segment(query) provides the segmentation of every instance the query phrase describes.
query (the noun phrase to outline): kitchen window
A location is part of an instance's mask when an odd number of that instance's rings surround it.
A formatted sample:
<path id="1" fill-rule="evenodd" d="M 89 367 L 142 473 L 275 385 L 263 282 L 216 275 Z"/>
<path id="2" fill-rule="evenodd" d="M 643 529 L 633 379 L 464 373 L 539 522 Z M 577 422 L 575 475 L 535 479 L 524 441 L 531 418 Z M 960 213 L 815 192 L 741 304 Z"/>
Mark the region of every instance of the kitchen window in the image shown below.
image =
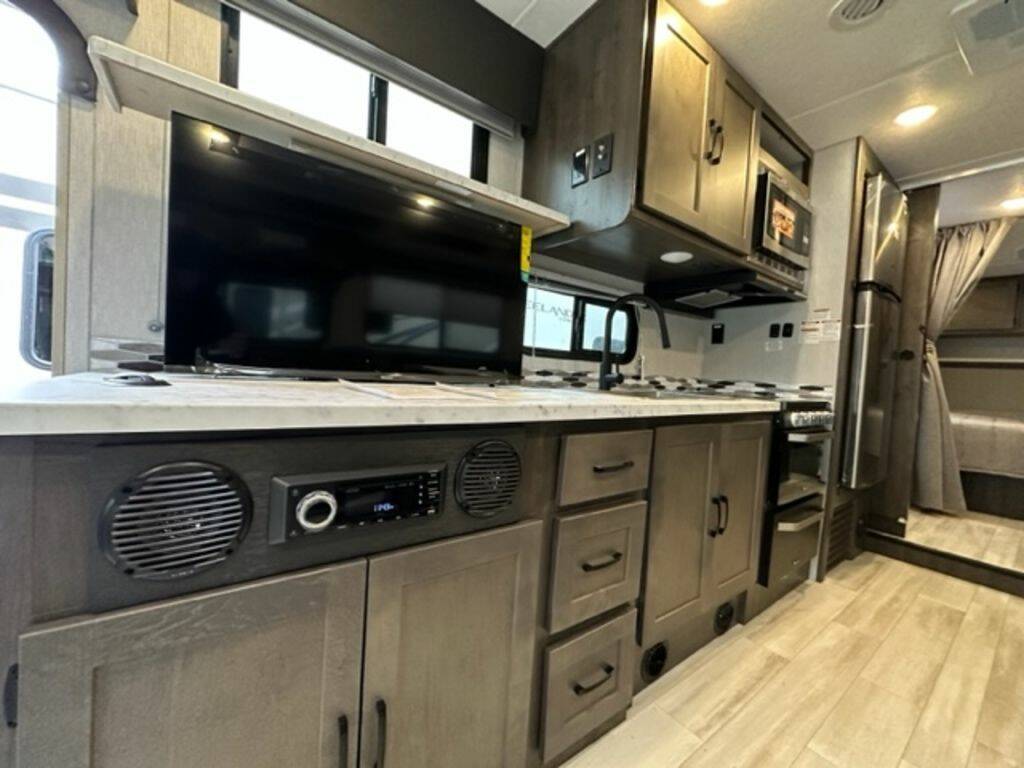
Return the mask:
<path id="1" fill-rule="evenodd" d="M 604 327 L 611 301 L 555 288 L 532 285 L 528 288 L 526 315 L 524 329 L 524 345 L 526 354 L 547 357 L 580 360 L 600 361 L 604 335 Z M 638 332 L 636 311 L 630 308 L 618 310 L 613 320 L 611 348 L 613 363 L 628 363 L 636 354 Z"/>
<path id="2" fill-rule="evenodd" d="M 0 0 L 0 119 L 0 376 L 4 383 L 22 384 L 50 376 L 53 248 L 52 228 L 54 224 L 55 206 L 58 54 L 47 33 L 27 14 L 7 2 Z"/>
<path id="3" fill-rule="evenodd" d="M 223 35 L 221 79 L 224 83 L 308 117 L 373 140 L 427 162 L 480 181 L 486 181 L 489 132 L 471 120 L 419 94 L 383 78 L 333 52 L 247 12 L 222 5 Z"/>

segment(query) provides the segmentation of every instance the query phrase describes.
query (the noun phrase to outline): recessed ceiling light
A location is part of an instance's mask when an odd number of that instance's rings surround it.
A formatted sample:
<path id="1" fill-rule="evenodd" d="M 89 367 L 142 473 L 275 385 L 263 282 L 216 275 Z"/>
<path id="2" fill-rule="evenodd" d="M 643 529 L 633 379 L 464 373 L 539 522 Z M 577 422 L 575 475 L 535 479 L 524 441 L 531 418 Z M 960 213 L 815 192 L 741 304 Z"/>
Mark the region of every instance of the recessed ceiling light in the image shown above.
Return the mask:
<path id="1" fill-rule="evenodd" d="M 693 258 L 693 254 L 689 252 L 679 251 L 672 251 L 661 254 L 660 260 L 670 264 L 680 264 L 689 261 Z"/>
<path id="2" fill-rule="evenodd" d="M 937 111 L 937 107 L 933 105 L 921 105 L 906 110 L 898 115 L 895 119 L 895 123 L 903 127 L 911 127 L 919 125 L 925 122 L 934 116 Z"/>
<path id="3" fill-rule="evenodd" d="M 1001 207 L 1007 210 L 1014 211 L 1024 211 L 1024 197 L 1018 197 L 1005 200 L 1001 203 Z"/>
<path id="4" fill-rule="evenodd" d="M 438 202 L 437 200 L 431 197 L 424 195 L 420 195 L 416 197 L 416 202 L 421 208 L 428 209 L 434 207 Z"/>

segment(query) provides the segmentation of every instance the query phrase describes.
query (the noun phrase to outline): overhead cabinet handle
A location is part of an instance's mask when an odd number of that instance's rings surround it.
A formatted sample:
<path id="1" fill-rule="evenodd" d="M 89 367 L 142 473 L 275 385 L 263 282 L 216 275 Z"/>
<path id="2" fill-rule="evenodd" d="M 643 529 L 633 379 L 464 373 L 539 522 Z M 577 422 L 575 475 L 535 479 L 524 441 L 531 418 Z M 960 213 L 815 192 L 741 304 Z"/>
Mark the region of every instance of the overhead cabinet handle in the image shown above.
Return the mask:
<path id="1" fill-rule="evenodd" d="M 632 460 L 626 460 L 619 463 L 613 464 L 604 464 L 594 465 L 592 469 L 595 474 L 606 474 L 626 470 L 635 466 L 635 462 Z"/>
<path id="2" fill-rule="evenodd" d="M 718 534 L 721 535 L 725 533 L 730 522 L 730 506 L 728 497 L 724 494 L 720 496 L 720 501 L 724 508 L 725 512 L 724 517 L 724 522 L 720 521 L 720 525 L 718 529 Z"/>
<path id="3" fill-rule="evenodd" d="M 378 724 L 376 757 L 374 761 L 374 768 L 384 768 L 385 763 L 387 736 L 387 708 L 384 699 L 377 699 L 375 706 Z"/>
<path id="4" fill-rule="evenodd" d="M 592 572 L 602 570 L 612 566 L 621 561 L 624 556 L 622 552 L 616 551 L 603 558 L 599 559 L 584 561 L 581 565 L 581 569 L 586 572 Z"/>
<path id="5" fill-rule="evenodd" d="M 612 679 L 616 667 L 605 662 L 601 664 L 601 671 L 598 673 L 600 677 L 591 683 L 581 682 L 577 682 L 573 683 L 573 691 L 578 696 L 583 696 L 597 689 Z"/>
<path id="6" fill-rule="evenodd" d="M 347 716 L 343 715 L 338 718 L 339 740 L 339 768 L 348 768 L 349 737 L 348 736 L 348 720 Z"/>
<path id="7" fill-rule="evenodd" d="M 711 498 L 716 510 L 716 517 L 715 521 L 708 530 L 709 536 L 713 538 L 718 535 L 722 525 L 722 510 L 721 497 L 716 496 Z"/>
<path id="8" fill-rule="evenodd" d="M 724 151 L 724 125 L 712 119 L 709 125 L 711 132 L 711 146 L 705 155 L 705 159 L 709 161 L 711 165 L 717 165 L 721 163 L 722 158 Z"/>

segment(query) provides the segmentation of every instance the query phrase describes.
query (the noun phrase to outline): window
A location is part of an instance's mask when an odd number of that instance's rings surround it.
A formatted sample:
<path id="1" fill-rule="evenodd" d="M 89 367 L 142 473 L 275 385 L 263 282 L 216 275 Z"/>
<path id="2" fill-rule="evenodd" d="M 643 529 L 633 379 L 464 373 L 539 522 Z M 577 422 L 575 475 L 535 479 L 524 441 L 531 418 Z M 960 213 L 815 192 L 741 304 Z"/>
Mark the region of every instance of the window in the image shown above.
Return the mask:
<path id="1" fill-rule="evenodd" d="M 225 28 L 222 73 L 223 81 L 248 93 L 349 132 L 369 138 L 432 164 L 486 182 L 486 161 L 489 133 L 461 115 L 408 89 L 384 79 L 330 51 L 248 13 L 223 6 Z"/>
<path id="2" fill-rule="evenodd" d="M 0 376 L 7 382 L 22 383 L 49 376 L 51 326 L 52 254 L 56 167 L 56 115 L 58 55 L 49 37 L 27 14 L 0 0 L 0 122 Z"/>
<path id="3" fill-rule="evenodd" d="M 528 289 L 524 335 L 524 344 L 527 354 L 549 357 L 585 360 L 600 360 L 604 336 L 604 326 L 611 301 L 531 285 Z M 629 362 L 635 356 L 638 336 L 636 314 L 631 308 L 616 311 L 613 319 L 611 348 L 613 361 L 619 363 Z"/>

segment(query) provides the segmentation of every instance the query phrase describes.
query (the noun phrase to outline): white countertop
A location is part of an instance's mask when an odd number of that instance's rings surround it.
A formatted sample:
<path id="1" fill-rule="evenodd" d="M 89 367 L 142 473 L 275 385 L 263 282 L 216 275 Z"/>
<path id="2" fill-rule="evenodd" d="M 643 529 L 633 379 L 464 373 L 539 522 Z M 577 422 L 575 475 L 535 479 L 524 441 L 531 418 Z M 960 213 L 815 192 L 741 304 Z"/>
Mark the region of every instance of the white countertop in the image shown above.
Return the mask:
<path id="1" fill-rule="evenodd" d="M 514 386 L 438 386 L 407 384 L 366 384 L 254 379 L 233 379 L 161 374 L 172 385 L 160 387 L 126 387 L 109 383 L 105 375 L 92 373 L 72 375 L 0 390 L 0 435 L 51 435 L 301 429 L 331 429 L 436 425 L 464 425 L 664 417 L 703 416 L 776 412 L 778 403 L 757 400 L 695 397 L 654 399 L 576 390 L 559 390 Z"/>

